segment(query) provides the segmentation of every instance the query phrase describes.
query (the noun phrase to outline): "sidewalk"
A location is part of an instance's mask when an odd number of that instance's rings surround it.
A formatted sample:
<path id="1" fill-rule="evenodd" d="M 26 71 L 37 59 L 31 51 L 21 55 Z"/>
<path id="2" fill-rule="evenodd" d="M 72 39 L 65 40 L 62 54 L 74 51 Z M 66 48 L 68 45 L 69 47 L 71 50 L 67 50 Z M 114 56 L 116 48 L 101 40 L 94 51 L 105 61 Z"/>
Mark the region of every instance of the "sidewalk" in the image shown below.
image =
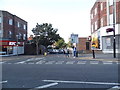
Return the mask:
<path id="1" fill-rule="evenodd" d="M 17 55 L 19 56 L 15 55 L 11 55 L 7 56 L 3 56 L 5 57 L 0 56 L 0 61 L 5 61 L 12 60 L 25 59 L 34 58 L 45 57 L 42 55 Z"/>
<path id="2" fill-rule="evenodd" d="M 116 58 L 113 57 L 113 54 L 109 54 L 99 53 L 95 53 L 95 58 L 93 58 L 93 54 L 92 53 L 90 54 L 79 54 L 78 59 L 82 60 L 80 59 L 84 60 L 82 59 L 87 60 L 93 60 L 106 61 L 120 61 L 120 54 L 116 54 Z"/>

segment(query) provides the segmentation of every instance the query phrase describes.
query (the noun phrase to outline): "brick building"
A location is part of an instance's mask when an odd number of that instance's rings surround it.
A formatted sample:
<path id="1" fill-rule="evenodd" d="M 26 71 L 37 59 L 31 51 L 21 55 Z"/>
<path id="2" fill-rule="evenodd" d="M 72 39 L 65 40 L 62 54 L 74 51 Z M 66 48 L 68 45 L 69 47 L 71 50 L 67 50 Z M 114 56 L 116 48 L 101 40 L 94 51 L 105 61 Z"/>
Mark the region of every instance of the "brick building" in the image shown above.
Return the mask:
<path id="1" fill-rule="evenodd" d="M 3 53 L 6 54 L 14 54 L 12 55 L 20 54 L 24 54 L 24 45 L 27 40 L 27 22 L 19 17 L 10 13 L 6 11 L 1 11 L 0 9 L 0 51 L 3 55 Z"/>
<path id="2" fill-rule="evenodd" d="M 91 30 L 92 44 L 96 43 L 94 44 L 96 44 L 96 48 L 97 50 L 101 50 L 105 53 L 113 53 L 113 32 L 111 32 L 107 33 L 106 30 L 106 29 L 111 28 L 113 28 L 113 14 L 115 15 L 115 24 L 116 40 L 116 49 L 117 53 L 118 53 L 120 46 L 120 1 L 118 0 L 114 0 L 115 2 L 115 13 L 113 13 L 113 4 L 113 0 L 96 0 L 96 1 L 92 8 L 91 9 L 90 13 L 91 21 Z"/>

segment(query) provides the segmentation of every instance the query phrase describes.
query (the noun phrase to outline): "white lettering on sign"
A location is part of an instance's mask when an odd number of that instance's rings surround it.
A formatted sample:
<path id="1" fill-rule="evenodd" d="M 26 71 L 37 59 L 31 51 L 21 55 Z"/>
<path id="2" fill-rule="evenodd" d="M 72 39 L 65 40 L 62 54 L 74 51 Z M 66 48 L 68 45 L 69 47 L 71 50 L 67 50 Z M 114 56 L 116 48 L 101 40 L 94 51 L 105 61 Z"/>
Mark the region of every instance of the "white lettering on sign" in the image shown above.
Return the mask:
<path id="1" fill-rule="evenodd" d="M 16 45 L 16 42 L 9 42 L 9 45 Z"/>

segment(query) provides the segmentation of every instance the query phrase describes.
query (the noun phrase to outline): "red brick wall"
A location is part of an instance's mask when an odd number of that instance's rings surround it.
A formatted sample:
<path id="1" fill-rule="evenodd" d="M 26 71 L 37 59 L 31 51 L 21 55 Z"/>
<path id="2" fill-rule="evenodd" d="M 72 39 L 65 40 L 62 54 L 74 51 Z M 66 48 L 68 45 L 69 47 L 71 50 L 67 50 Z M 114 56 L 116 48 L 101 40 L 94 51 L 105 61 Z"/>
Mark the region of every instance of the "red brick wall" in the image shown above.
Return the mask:
<path id="1" fill-rule="evenodd" d="M 78 41 L 77 48 L 78 52 L 80 50 L 86 50 L 86 42 L 90 42 L 86 39 L 88 38 L 79 38 Z"/>

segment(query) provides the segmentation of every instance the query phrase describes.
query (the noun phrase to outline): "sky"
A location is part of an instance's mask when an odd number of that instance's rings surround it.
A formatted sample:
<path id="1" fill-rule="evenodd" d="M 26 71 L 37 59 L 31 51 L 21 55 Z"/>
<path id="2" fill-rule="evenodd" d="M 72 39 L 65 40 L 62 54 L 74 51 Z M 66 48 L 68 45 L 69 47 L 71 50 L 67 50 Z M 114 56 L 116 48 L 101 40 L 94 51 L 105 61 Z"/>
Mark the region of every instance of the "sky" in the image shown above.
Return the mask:
<path id="1" fill-rule="evenodd" d="M 0 10 L 4 10 L 9 12 L 23 19 L 28 22 L 28 35 L 29 37 L 32 33 L 33 34 L 31 30 L 35 27 L 38 22 L 39 24 L 46 23 L 51 23 L 53 26 L 53 28 L 57 28 L 58 30 L 58 34 L 60 34 L 60 36 L 64 38 L 67 43 L 71 33 L 78 34 L 80 38 L 81 37 L 89 37 L 87 36 L 91 35 L 90 30 L 90 11 L 94 4 L 96 0 L 0 0 Z"/>

